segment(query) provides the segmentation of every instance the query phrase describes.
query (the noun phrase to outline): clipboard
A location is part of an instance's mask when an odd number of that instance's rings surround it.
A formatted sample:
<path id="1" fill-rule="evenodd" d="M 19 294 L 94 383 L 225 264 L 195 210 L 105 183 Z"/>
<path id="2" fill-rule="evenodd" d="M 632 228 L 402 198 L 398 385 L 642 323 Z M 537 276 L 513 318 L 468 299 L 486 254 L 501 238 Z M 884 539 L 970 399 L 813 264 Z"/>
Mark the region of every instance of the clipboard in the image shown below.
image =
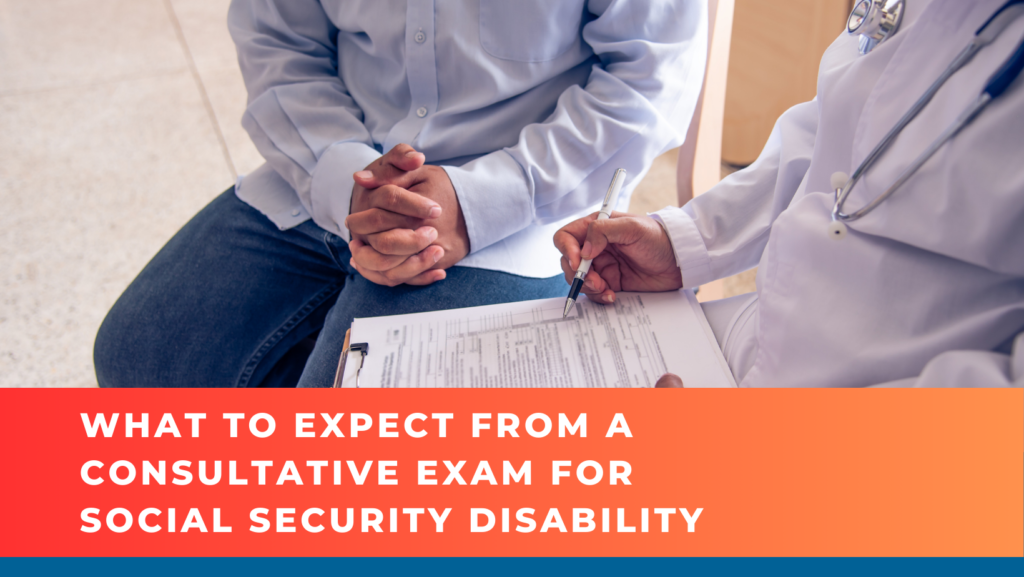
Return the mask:
<path id="1" fill-rule="evenodd" d="M 620 293 L 614 306 L 582 301 L 568 318 L 563 318 L 564 299 L 556 298 L 380 317 L 354 319 L 351 329 L 347 332 L 334 381 L 334 388 L 578 388 L 625 388 L 654 387 L 654 381 L 664 373 L 678 374 L 687 387 L 736 387 L 736 383 L 701 308 L 690 289 L 663 293 Z M 358 370 L 348 357 L 360 352 Z M 370 357 L 369 344 L 375 349 Z"/>
<path id="2" fill-rule="evenodd" d="M 334 381 L 332 388 L 343 388 L 343 384 L 348 357 L 353 353 L 360 353 L 360 366 L 356 374 L 356 388 L 359 388 L 359 374 L 366 356 L 369 350 L 369 343 L 351 343 L 351 328 L 346 331 L 342 353 L 339 357 L 339 360 Z"/>
<path id="3" fill-rule="evenodd" d="M 346 331 L 343 346 L 342 353 L 339 357 L 335 378 L 332 387 L 335 388 L 341 388 L 346 365 L 349 354 L 350 341 L 351 337 L 351 328 Z"/>

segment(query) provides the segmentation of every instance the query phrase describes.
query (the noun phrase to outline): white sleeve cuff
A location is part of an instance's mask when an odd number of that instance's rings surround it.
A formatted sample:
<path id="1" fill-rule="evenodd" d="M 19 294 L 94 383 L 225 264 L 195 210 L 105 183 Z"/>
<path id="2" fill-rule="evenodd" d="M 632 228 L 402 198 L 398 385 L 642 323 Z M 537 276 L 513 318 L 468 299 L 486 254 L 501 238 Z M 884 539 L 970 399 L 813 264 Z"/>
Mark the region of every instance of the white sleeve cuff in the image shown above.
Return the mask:
<path id="1" fill-rule="evenodd" d="M 373 148 L 361 142 L 338 142 L 329 147 L 320 158 L 312 174 L 311 187 L 311 217 L 318 226 L 350 241 L 349 233 L 343 223 L 349 213 L 354 182 L 353 173 L 361 170 L 382 155 Z"/>
<path id="2" fill-rule="evenodd" d="M 521 166 L 505 151 L 498 151 L 479 158 L 460 167 L 444 166 L 455 190 L 466 223 L 471 249 L 474 253 L 527 227 L 534 221 L 534 208 L 531 193 Z"/>
<path id="3" fill-rule="evenodd" d="M 703 239 L 695 223 L 689 214 L 679 207 L 666 207 L 650 215 L 661 223 L 668 235 L 674 250 L 677 263 L 681 271 L 684 288 L 693 288 L 707 283 L 716 280 L 711 271 L 710 258 Z"/>

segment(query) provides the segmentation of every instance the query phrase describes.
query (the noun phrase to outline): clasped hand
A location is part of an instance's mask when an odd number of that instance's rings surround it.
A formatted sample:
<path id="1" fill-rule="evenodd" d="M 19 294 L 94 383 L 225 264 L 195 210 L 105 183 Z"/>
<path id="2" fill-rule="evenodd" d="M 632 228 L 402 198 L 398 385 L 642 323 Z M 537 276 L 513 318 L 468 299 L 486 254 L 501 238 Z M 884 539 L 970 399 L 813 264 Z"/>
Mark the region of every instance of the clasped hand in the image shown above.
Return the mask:
<path id="1" fill-rule="evenodd" d="M 410 146 L 400 144 L 355 175 L 350 212 L 344 223 L 352 238 L 349 247 L 352 254 L 351 265 L 363 276 L 374 283 L 390 286 L 402 284 L 427 285 L 445 278 L 445 271 L 467 255 L 470 247 L 467 229 L 454 188 L 443 168 L 424 164 L 425 157 Z"/>

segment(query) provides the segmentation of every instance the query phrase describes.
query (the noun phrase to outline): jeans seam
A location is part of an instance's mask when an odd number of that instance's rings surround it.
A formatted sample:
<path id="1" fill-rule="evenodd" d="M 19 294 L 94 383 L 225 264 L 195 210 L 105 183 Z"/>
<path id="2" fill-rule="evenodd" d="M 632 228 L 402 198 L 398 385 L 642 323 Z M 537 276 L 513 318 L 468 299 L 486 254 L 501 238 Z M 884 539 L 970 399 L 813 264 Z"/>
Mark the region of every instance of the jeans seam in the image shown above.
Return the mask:
<path id="1" fill-rule="evenodd" d="M 329 231 L 325 231 L 323 237 L 323 242 L 332 258 L 336 264 L 342 271 L 346 271 L 348 263 L 344 263 L 340 262 L 338 252 L 331 242 L 331 237 L 335 237 L 338 235 L 335 235 Z"/>
<path id="2" fill-rule="evenodd" d="M 343 286 L 343 282 L 332 282 L 310 299 L 269 337 L 262 343 L 260 347 L 250 358 L 240 374 L 235 387 L 247 387 L 249 382 L 257 367 L 269 351 L 310 314 L 328 298 L 339 290 Z"/>

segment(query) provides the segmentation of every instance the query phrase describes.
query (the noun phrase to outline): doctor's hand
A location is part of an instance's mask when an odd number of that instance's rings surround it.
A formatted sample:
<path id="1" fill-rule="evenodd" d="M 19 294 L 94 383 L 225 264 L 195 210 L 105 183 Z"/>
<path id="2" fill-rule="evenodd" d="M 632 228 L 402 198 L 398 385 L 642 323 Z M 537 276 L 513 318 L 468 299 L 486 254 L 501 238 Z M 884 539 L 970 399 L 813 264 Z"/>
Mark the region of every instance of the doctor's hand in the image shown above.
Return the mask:
<path id="1" fill-rule="evenodd" d="M 469 251 L 469 241 L 464 219 L 453 186 L 443 168 L 423 164 L 424 156 L 407 145 L 400 144 L 362 171 L 355 173 L 350 214 L 345 223 L 353 238 L 349 246 L 353 256 L 351 263 L 364 277 L 378 284 L 393 286 L 401 284 L 427 285 L 446 277 L 444 270 L 464 258 Z"/>
<path id="2" fill-rule="evenodd" d="M 671 373 L 667 373 L 662 376 L 656 381 L 655 388 L 684 388 L 684 385 L 680 377 Z"/>
<path id="3" fill-rule="evenodd" d="M 609 219 L 598 221 L 596 213 L 570 223 L 554 234 L 554 244 L 562 254 L 561 265 L 567 282 L 571 284 L 582 258 L 592 258 L 593 262 L 584 280 L 582 292 L 596 302 L 613 303 L 616 291 L 659 292 L 682 288 L 682 279 L 669 238 L 660 224 L 650 217 L 614 212 Z"/>

